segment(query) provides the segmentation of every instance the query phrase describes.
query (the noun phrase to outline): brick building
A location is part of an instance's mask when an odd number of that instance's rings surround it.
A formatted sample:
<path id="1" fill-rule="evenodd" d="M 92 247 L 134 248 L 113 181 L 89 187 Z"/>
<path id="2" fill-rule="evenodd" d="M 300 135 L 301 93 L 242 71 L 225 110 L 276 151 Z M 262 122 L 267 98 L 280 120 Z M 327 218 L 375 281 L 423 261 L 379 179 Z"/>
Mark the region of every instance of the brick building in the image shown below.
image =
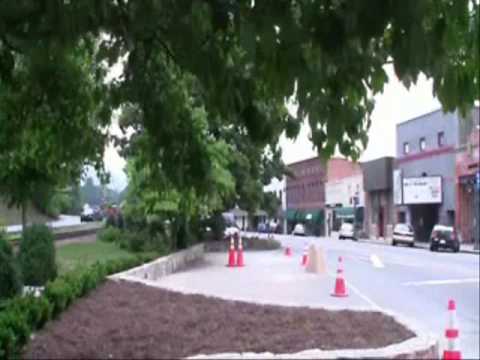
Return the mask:
<path id="1" fill-rule="evenodd" d="M 480 116 L 478 106 L 466 117 L 465 121 L 461 121 L 459 125 L 459 139 L 456 154 L 456 214 L 455 225 L 461 237 L 464 242 L 474 242 L 478 247 L 480 228 L 480 188 L 476 178 L 480 172 L 480 168 L 479 164 L 480 160 L 479 156 L 480 150 L 479 146 L 480 130 L 479 120 Z"/>
<path id="2" fill-rule="evenodd" d="M 299 222 L 306 224 L 308 232 L 317 235 L 324 235 L 330 229 L 335 230 L 335 219 L 347 219 L 353 222 L 355 218 L 355 208 L 363 205 L 362 171 L 359 165 L 343 158 L 333 158 L 326 162 L 321 161 L 319 157 L 315 157 L 290 164 L 289 168 L 295 176 L 286 178 L 286 189 L 287 225 L 289 233 L 295 224 Z M 327 201 L 330 197 L 330 202 L 327 209 Z M 329 193 L 325 190 L 330 189 Z"/>
<path id="3" fill-rule="evenodd" d="M 343 222 L 349 222 L 354 223 L 359 231 L 363 228 L 363 212 L 364 202 L 363 179 L 362 171 L 360 165 L 349 160 L 341 158 L 333 158 L 328 162 L 327 169 L 327 179 L 325 187 L 326 197 L 326 232 L 328 235 L 332 231 L 338 231 Z"/>
<path id="4" fill-rule="evenodd" d="M 293 227 L 296 223 L 301 222 L 306 224 L 308 232 L 317 235 L 323 235 L 324 231 L 324 221 L 325 217 L 324 213 L 325 203 L 325 183 L 327 170 L 325 164 L 318 157 L 314 157 L 287 165 L 294 176 L 286 178 L 286 189 L 287 195 L 286 199 L 287 207 L 287 213 L 286 213 L 288 232 L 292 231 Z"/>

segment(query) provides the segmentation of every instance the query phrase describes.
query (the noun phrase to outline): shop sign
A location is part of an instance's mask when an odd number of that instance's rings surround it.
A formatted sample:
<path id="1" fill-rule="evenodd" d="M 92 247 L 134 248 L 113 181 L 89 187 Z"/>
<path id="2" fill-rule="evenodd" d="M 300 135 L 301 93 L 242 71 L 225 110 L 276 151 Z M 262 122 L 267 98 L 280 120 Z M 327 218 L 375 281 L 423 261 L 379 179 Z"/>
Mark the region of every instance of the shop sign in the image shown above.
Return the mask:
<path id="1" fill-rule="evenodd" d="M 403 198 L 404 204 L 435 204 L 442 203 L 442 178 L 439 176 L 433 176 L 431 177 L 423 177 L 403 178 Z"/>

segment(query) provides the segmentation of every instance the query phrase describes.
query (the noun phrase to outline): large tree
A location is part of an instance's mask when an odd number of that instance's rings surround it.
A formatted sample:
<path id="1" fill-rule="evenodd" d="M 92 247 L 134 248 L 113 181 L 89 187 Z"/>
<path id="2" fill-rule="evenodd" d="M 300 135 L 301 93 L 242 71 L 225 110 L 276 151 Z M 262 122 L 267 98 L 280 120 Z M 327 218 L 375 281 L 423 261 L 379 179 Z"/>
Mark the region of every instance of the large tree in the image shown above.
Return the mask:
<path id="1" fill-rule="evenodd" d="M 11 206 L 22 206 L 22 225 L 26 225 L 26 204 L 46 189 L 62 188 L 79 179 L 86 164 L 92 164 L 101 170 L 103 149 L 106 137 L 101 127 L 108 124 L 110 112 L 104 100 L 106 93 L 104 87 L 102 66 L 94 61 L 95 43 L 83 39 L 73 46 L 64 46 L 46 41 L 40 41 L 23 52 L 12 54 L 10 71 L 1 75 L 0 81 L 0 196 L 5 197 Z M 5 43 L 0 43 L 0 49 L 5 54 Z"/>
<path id="2" fill-rule="evenodd" d="M 367 143 L 374 95 L 382 91 L 387 79 L 384 64 L 392 64 L 399 79 L 407 86 L 415 82 L 420 72 L 433 79 L 433 90 L 446 110 L 460 109 L 464 113 L 479 96 L 479 6 L 476 0 L 376 0 L 360 1 L 338 0 L 209 0 L 94 0 L 72 1 L 63 0 L 13 1 L 0 2 L 0 75 L 9 84 L 14 70 L 12 59 L 19 55 L 48 63 L 46 56 L 38 58 L 32 50 L 39 44 L 60 44 L 59 48 L 75 46 L 83 39 L 93 36 L 99 39 L 100 50 L 95 60 L 98 64 L 107 59 L 111 65 L 122 59 L 124 63 L 124 75 L 114 82 L 111 107 L 132 104 L 141 114 L 138 123 L 146 131 L 144 157 L 154 170 L 159 162 L 168 181 L 183 189 L 193 189 L 198 193 L 208 190 L 212 167 L 209 139 L 221 139 L 230 146 L 245 144 L 246 150 L 236 153 L 238 165 L 256 176 L 262 176 L 251 161 L 259 161 L 267 145 L 275 149 L 281 133 L 285 131 L 289 138 L 295 138 L 303 120 L 308 119 L 312 135 L 311 139 L 321 155 L 328 157 L 338 148 L 344 155 L 356 158 Z M 205 112 L 206 123 L 200 123 L 190 110 L 192 100 L 197 110 Z M 298 106 L 296 117 L 289 116 L 285 103 L 290 100 Z M 229 132 L 240 136 L 240 141 L 231 141 Z M 251 183 L 244 189 L 248 193 L 258 185 Z"/>

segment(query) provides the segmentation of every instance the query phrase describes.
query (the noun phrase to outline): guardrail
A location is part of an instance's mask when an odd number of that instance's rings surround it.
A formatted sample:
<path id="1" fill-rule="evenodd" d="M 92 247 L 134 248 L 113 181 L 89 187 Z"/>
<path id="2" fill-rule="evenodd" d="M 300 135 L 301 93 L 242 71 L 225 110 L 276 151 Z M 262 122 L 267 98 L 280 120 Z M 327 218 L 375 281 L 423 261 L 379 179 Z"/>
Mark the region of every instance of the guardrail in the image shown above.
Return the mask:
<path id="1" fill-rule="evenodd" d="M 57 228 L 52 229 L 55 241 L 60 241 L 66 239 L 88 235 L 94 234 L 105 226 L 102 222 L 95 222 L 93 223 L 84 223 L 86 224 L 68 226 Z M 16 233 L 7 235 L 9 240 L 15 246 L 16 246 L 21 236 L 21 231 Z"/>

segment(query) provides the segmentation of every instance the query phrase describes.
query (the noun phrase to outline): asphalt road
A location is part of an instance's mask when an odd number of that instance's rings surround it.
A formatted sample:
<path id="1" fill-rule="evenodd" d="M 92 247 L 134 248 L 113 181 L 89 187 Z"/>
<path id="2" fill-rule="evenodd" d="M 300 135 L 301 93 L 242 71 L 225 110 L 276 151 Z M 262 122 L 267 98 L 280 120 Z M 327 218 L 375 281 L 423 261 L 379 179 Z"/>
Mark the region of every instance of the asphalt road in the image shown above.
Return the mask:
<path id="1" fill-rule="evenodd" d="M 296 237 L 289 235 L 274 235 L 282 244 L 291 246 L 295 256 L 301 257 L 306 241 L 321 245 L 325 251 L 329 269 L 335 269 L 338 256 L 344 256 L 345 277 L 349 286 L 364 297 L 372 306 L 396 312 L 414 320 L 426 331 L 435 334 L 442 340 L 448 319 L 447 304 L 449 299 L 455 299 L 457 306 L 457 319 L 460 331 L 460 348 L 465 359 L 480 359 L 479 343 L 480 339 L 479 326 L 480 321 L 479 314 L 479 288 L 480 256 L 472 254 L 441 252 L 433 253 L 424 249 L 382 245 L 344 240 L 310 237 Z"/>

